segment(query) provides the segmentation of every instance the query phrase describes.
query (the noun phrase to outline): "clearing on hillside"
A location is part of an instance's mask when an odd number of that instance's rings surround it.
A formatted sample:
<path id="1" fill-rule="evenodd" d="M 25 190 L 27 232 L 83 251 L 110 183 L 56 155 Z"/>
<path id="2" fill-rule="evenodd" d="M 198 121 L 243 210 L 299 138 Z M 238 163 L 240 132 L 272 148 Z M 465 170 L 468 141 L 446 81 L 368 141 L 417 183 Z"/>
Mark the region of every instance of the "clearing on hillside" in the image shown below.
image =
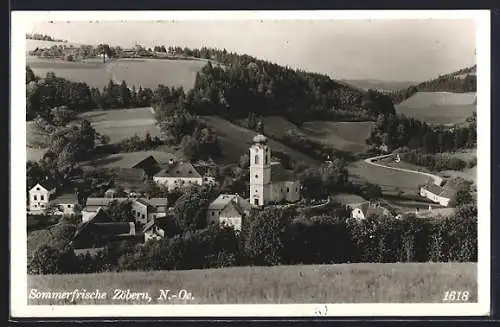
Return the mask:
<path id="1" fill-rule="evenodd" d="M 121 83 L 124 79 L 129 87 L 135 85 L 138 89 L 140 86 L 154 89 L 160 84 L 167 86 L 183 87 L 185 91 L 191 89 L 194 85 L 196 74 L 206 65 L 206 61 L 198 60 L 185 60 L 181 59 L 177 60 L 161 59 L 144 59 L 120 59 L 112 61 L 108 64 L 106 68 L 113 78 L 116 83 Z"/>
<path id="2" fill-rule="evenodd" d="M 377 184 L 381 187 L 384 194 L 388 194 L 395 195 L 400 191 L 407 195 L 415 195 L 419 193 L 418 185 L 427 183 L 429 181 L 429 177 L 413 173 L 398 171 L 382 167 L 377 167 L 365 162 L 363 159 L 352 163 L 348 166 L 350 177 L 354 182 L 361 182 L 366 181 L 373 184 Z"/>
<path id="3" fill-rule="evenodd" d="M 410 86 L 418 84 L 418 82 L 406 81 L 387 81 L 368 79 L 358 79 L 356 80 L 345 80 L 346 83 L 354 86 L 361 89 L 366 90 L 370 89 L 377 90 L 383 92 L 395 91 L 408 88 Z"/>
<path id="4" fill-rule="evenodd" d="M 217 130 L 217 134 L 219 138 L 223 156 L 224 157 L 223 161 L 227 163 L 238 163 L 241 155 L 247 154 L 252 143 L 252 139 L 257 133 L 257 132 L 235 125 L 219 116 L 204 116 L 200 118 L 209 126 Z M 270 139 L 269 142 L 272 151 L 279 151 L 285 153 L 292 161 L 308 163 L 317 163 L 318 161 L 277 141 Z"/>
<path id="5" fill-rule="evenodd" d="M 121 83 L 124 79 L 129 87 L 133 86 L 153 89 L 160 85 L 182 87 L 186 90 L 191 89 L 194 85 L 196 74 L 206 65 L 206 61 L 200 60 L 188 60 L 180 59 L 176 60 L 166 59 L 114 59 L 104 64 L 100 59 L 95 58 L 77 62 L 70 62 L 58 59 L 52 59 L 33 57 L 27 57 L 27 63 L 32 69 L 35 74 L 40 77 L 45 77 L 48 72 L 54 72 L 57 77 L 61 77 L 76 82 L 85 82 L 91 87 L 96 87 L 101 89 L 108 84 L 111 79 L 116 83 Z"/>
<path id="6" fill-rule="evenodd" d="M 94 111 L 83 113 L 79 117 L 89 120 L 98 133 L 104 134 L 110 136 L 110 143 L 118 142 L 136 135 L 144 137 L 148 131 L 152 137 L 156 136 L 161 137 L 161 130 L 156 125 L 156 119 L 153 117 L 152 108 L 147 107 L 145 108 L 123 109 L 118 109 L 99 111 Z"/>
<path id="7" fill-rule="evenodd" d="M 303 124 L 302 129 L 309 136 L 318 141 L 331 146 L 339 150 L 353 152 L 363 152 L 368 149 L 368 145 L 366 144 L 366 140 L 371 134 L 374 124 L 373 122 L 344 122 L 322 121 L 311 121 Z"/>
<path id="8" fill-rule="evenodd" d="M 304 134 L 304 132 L 297 126 L 293 123 L 281 116 L 268 116 L 262 118 L 264 125 L 264 130 L 266 134 L 272 137 L 280 138 L 284 137 L 289 130 Z"/>
<path id="9" fill-rule="evenodd" d="M 473 263 L 406 263 L 384 264 L 362 263 L 357 264 L 277 266 L 271 267 L 240 267 L 216 269 L 177 271 L 163 271 L 57 275 L 28 275 L 28 289 L 57 289 L 70 290 L 77 289 L 100 290 L 109 294 L 105 300 L 86 300 L 76 304 L 128 304 L 141 303 L 146 304 L 165 303 L 157 300 L 160 294 L 160 290 L 166 287 L 177 292 L 182 289 L 190 291 L 194 300 L 180 300 L 168 303 L 211 304 L 310 303 L 442 303 L 445 292 L 451 289 L 469 290 L 470 294 L 469 302 L 477 302 L 477 265 Z M 119 288 L 148 292 L 152 299 L 151 303 L 139 302 L 112 301 L 113 290 Z M 29 304 L 65 304 L 64 300 L 29 299 Z"/>
<path id="10" fill-rule="evenodd" d="M 409 117 L 413 117 L 428 123 L 441 124 L 458 124 L 464 122 L 466 118 L 471 116 L 476 110 L 476 92 L 464 93 L 436 92 L 418 92 L 395 107 L 398 114 L 403 114 Z"/>
<path id="11" fill-rule="evenodd" d="M 27 57 L 26 62 L 31 67 L 36 76 L 43 78 L 45 77 L 47 73 L 52 72 L 58 77 L 64 78 L 74 82 L 83 82 L 87 84 L 91 87 L 95 87 L 101 89 L 106 85 L 112 77 L 110 73 L 106 70 L 105 65 L 101 61 L 91 60 L 80 62 L 69 62 L 57 59 L 48 59 L 32 57 Z"/>

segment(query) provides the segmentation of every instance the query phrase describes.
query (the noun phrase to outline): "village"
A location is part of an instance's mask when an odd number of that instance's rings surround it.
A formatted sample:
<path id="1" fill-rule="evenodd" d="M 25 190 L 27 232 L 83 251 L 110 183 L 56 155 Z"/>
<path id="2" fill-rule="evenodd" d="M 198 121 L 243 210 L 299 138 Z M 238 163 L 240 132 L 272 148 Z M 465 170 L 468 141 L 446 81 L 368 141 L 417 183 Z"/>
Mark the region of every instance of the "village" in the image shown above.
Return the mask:
<path id="1" fill-rule="evenodd" d="M 83 253 L 87 250 L 97 246 L 101 248 L 111 242 L 122 240 L 134 240 L 138 242 L 163 239 L 166 233 L 159 225 L 162 220 L 171 219 L 172 203 L 165 197 L 149 197 L 136 191 L 131 180 L 138 179 L 142 182 L 149 180 L 167 191 L 179 190 L 192 185 L 204 186 L 212 186 L 216 184 L 215 176 L 206 165 L 201 166 L 177 159 L 172 154 L 164 154 L 159 161 L 152 154 L 126 168 L 120 169 L 123 189 L 120 193 L 115 189 L 111 188 L 106 191 L 103 197 L 87 197 L 84 201 L 85 205 L 78 211 L 79 194 L 70 192 L 64 193 L 46 183 L 38 183 L 29 190 L 29 198 L 28 215 L 50 214 L 60 216 L 82 216 L 71 243 L 75 249 L 75 253 Z M 250 157 L 250 198 L 246 199 L 238 194 L 221 194 L 207 207 L 206 225 L 215 224 L 232 227 L 236 232 L 242 229 L 242 221 L 249 215 L 252 208 L 260 208 L 272 206 L 294 206 L 301 198 L 301 188 L 300 181 L 278 161 L 272 161 L 271 156 L 272 151 L 265 136 L 260 134 L 253 138 L 249 151 Z M 346 205 L 350 213 L 350 218 L 361 220 L 371 216 L 402 218 L 401 212 L 395 214 L 383 206 L 380 201 L 368 201 L 359 203 L 350 203 Z M 454 193 L 454 188 L 441 179 L 435 181 L 431 179 L 428 184 L 420 186 L 420 196 L 446 208 Z M 134 221 L 118 222 L 111 220 L 106 210 L 111 204 L 130 202 Z M 433 210 L 429 204 L 429 210 L 419 211 L 422 217 L 428 216 Z M 398 153 L 393 159 L 395 163 L 401 162 Z M 324 203 L 316 206 L 322 206 L 329 203 L 330 199 Z M 415 214 L 420 214 L 417 207 Z"/>

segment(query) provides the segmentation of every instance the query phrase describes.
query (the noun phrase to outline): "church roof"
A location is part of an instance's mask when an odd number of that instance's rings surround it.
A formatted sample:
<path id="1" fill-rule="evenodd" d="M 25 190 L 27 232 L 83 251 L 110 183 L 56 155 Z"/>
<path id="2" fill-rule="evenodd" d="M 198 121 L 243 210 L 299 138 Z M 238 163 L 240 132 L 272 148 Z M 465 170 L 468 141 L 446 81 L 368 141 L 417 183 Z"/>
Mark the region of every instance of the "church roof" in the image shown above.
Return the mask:
<path id="1" fill-rule="evenodd" d="M 295 180 L 295 178 L 292 171 L 288 170 L 286 170 L 280 162 L 272 162 L 271 165 L 271 181 L 274 182 L 278 182 L 291 181 Z"/>
<path id="2" fill-rule="evenodd" d="M 267 143 L 267 139 L 264 135 L 260 134 L 256 135 L 253 139 L 253 142 L 256 143 L 260 143 L 264 144 Z"/>

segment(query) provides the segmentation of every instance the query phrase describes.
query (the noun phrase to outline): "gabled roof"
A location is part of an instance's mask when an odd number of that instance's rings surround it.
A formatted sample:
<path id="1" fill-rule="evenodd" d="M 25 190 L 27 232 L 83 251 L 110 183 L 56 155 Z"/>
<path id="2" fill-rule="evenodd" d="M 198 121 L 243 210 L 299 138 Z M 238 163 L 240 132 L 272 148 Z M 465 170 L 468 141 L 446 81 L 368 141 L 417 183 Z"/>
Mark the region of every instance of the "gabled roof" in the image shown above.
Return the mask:
<path id="1" fill-rule="evenodd" d="M 390 211 L 376 203 L 371 203 L 368 201 L 360 203 L 351 205 L 349 206 L 353 209 L 360 209 L 363 213 L 364 217 L 367 217 L 372 215 L 381 216 L 387 216 L 391 215 Z"/>
<path id="2" fill-rule="evenodd" d="M 121 235 L 133 235 L 134 233 L 135 228 L 133 227 L 133 223 L 127 222 L 112 222 L 108 223 L 95 223 L 95 226 L 98 228 L 99 232 L 105 235 L 109 236 L 116 235 L 116 236 Z"/>
<path id="3" fill-rule="evenodd" d="M 55 189 L 56 188 L 55 184 L 51 182 L 48 180 L 40 182 L 39 182 L 33 186 L 30 190 L 31 191 L 37 187 L 37 186 L 41 187 L 47 191 L 49 191 L 49 192 Z"/>
<path id="4" fill-rule="evenodd" d="M 151 156 L 159 165 L 167 164 L 171 159 L 176 160 L 176 158 L 173 154 L 165 152 L 159 151 L 138 151 L 136 152 L 122 153 L 109 155 L 103 158 L 95 160 L 93 164 L 95 166 L 100 166 L 104 168 L 132 168 L 138 165 Z"/>
<path id="5" fill-rule="evenodd" d="M 240 212 L 250 211 L 251 207 L 250 203 L 247 200 L 236 194 L 222 194 L 209 205 L 208 210 L 219 210 L 224 211 L 227 206 L 231 204 L 236 206 Z"/>
<path id="6" fill-rule="evenodd" d="M 142 182 L 146 176 L 146 174 L 144 170 L 139 168 L 116 168 L 112 169 L 112 171 L 116 175 L 117 179 L 125 181 L 140 181 Z"/>
<path id="7" fill-rule="evenodd" d="M 201 178 L 200 174 L 193 166 L 190 162 L 175 162 L 175 163 L 164 168 L 154 176 L 159 177 L 182 178 Z"/>
<path id="8" fill-rule="evenodd" d="M 114 198 L 94 197 L 89 197 L 86 202 L 86 206 L 107 206 L 112 202 L 114 201 L 121 202 L 131 199 L 123 197 L 119 198 Z"/>
<path id="9" fill-rule="evenodd" d="M 442 187 L 437 185 L 432 182 L 430 182 L 423 186 L 423 188 L 432 193 L 436 195 L 439 195 L 443 190 L 443 188 Z"/>
<path id="10" fill-rule="evenodd" d="M 155 221 L 154 220 L 150 220 L 150 221 L 146 223 L 143 227 L 142 231 L 143 233 L 146 232 L 154 227 L 155 223 Z"/>
<path id="11" fill-rule="evenodd" d="M 271 165 L 271 181 L 274 182 L 294 181 L 297 178 L 294 178 L 293 174 L 294 173 L 290 171 L 285 169 L 284 168 L 280 162 L 272 162 Z"/>
<path id="12" fill-rule="evenodd" d="M 244 212 L 242 208 L 238 205 L 232 201 L 231 201 L 224 207 L 225 208 L 221 211 L 220 216 L 226 216 L 230 217 L 239 216 L 243 216 L 244 214 Z"/>
<path id="13" fill-rule="evenodd" d="M 52 203 L 59 204 L 64 204 L 77 203 L 78 201 L 78 197 L 76 193 L 74 192 L 66 192 L 58 195 L 52 199 L 51 200 L 50 202 Z"/>

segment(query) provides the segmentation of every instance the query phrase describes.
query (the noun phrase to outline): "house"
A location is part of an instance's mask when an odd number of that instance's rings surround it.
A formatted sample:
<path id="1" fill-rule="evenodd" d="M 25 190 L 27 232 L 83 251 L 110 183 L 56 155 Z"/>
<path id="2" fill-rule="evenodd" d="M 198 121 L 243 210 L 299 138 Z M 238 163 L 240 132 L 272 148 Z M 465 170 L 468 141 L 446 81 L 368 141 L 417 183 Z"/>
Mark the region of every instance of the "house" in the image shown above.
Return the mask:
<path id="1" fill-rule="evenodd" d="M 250 200 L 252 205 L 258 206 L 262 206 L 271 202 L 279 202 L 283 201 L 290 202 L 297 202 L 300 198 L 300 182 L 293 175 L 290 171 L 285 170 L 279 162 L 271 162 L 271 150 L 266 137 L 260 134 L 254 137 L 253 143 L 250 148 Z"/>
<path id="2" fill-rule="evenodd" d="M 124 197 L 110 198 L 106 197 L 100 198 L 93 198 L 89 197 L 86 202 L 86 206 L 82 209 L 82 221 L 87 221 L 97 213 L 99 209 L 105 209 L 114 201 L 121 202 L 130 201 L 132 206 L 132 211 L 137 223 L 144 224 L 156 218 L 161 218 L 166 216 L 168 211 L 168 198 L 138 198 Z"/>
<path id="3" fill-rule="evenodd" d="M 146 242 L 150 240 L 157 240 L 161 239 L 165 237 L 165 233 L 163 229 L 159 228 L 155 220 L 152 220 L 145 224 L 142 230 L 144 237 L 144 242 Z"/>
<path id="4" fill-rule="evenodd" d="M 190 162 L 182 161 L 177 161 L 168 165 L 155 175 L 153 179 L 156 183 L 170 190 L 186 186 L 192 184 L 200 185 L 204 184 L 203 176 L 198 172 Z"/>
<path id="5" fill-rule="evenodd" d="M 99 209 L 97 213 L 90 219 L 79 224 L 71 242 L 71 246 L 75 249 L 80 249 L 97 248 L 105 246 L 112 242 L 127 240 L 132 240 L 136 241 L 140 239 L 142 240 L 142 235 L 136 233 L 135 224 L 132 222 L 112 222 L 110 218 L 103 209 Z"/>
<path id="6" fill-rule="evenodd" d="M 28 210 L 30 214 L 44 214 L 49 205 L 51 195 L 55 194 L 56 190 L 55 186 L 48 182 L 42 183 L 38 183 L 31 188 L 28 193 L 29 201 Z"/>
<path id="7" fill-rule="evenodd" d="M 50 205 L 58 209 L 61 214 L 70 216 L 75 214 L 75 208 L 78 203 L 78 194 L 75 192 L 68 191 L 70 192 L 65 192 L 57 195 L 52 199 L 50 201 Z"/>
<path id="8" fill-rule="evenodd" d="M 372 216 L 393 217 L 390 211 L 382 206 L 378 203 L 368 201 L 357 204 L 352 204 L 348 206 L 352 209 L 351 212 L 350 217 L 358 220 L 362 220 Z"/>
<path id="9" fill-rule="evenodd" d="M 450 202 L 455 196 L 458 188 L 455 182 L 451 180 L 443 182 L 442 185 L 438 185 L 431 181 L 424 185 L 420 189 L 420 196 L 427 198 L 433 202 L 438 203 L 442 206 L 447 207 L 450 203 Z"/>
<path id="10" fill-rule="evenodd" d="M 249 214 L 251 207 L 250 203 L 245 199 L 236 194 L 222 194 L 209 205 L 207 212 L 207 224 L 215 223 L 230 226 L 237 230 L 241 230 L 242 222 L 243 218 Z"/>
<path id="11" fill-rule="evenodd" d="M 110 170 L 115 176 L 115 182 L 120 186 L 128 193 L 141 188 L 144 186 L 145 182 L 148 178 L 147 174 L 143 169 L 139 168 L 115 168 Z"/>

